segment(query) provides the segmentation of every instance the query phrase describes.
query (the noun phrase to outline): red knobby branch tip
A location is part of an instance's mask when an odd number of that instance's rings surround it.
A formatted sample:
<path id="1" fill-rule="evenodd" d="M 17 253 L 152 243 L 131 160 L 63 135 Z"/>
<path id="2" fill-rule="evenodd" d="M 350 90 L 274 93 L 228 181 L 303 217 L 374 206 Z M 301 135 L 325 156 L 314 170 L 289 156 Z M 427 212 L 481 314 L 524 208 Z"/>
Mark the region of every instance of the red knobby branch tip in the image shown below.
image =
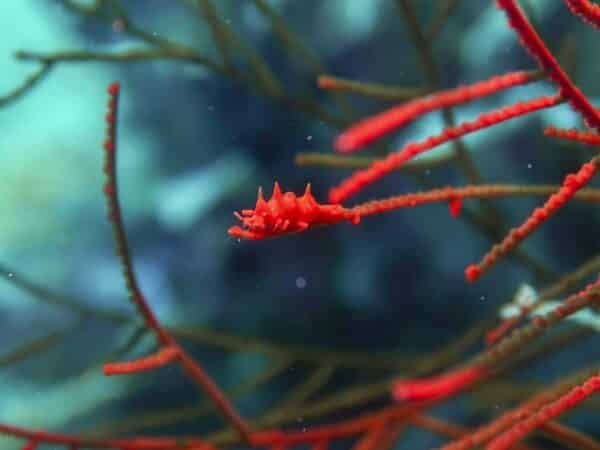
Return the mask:
<path id="1" fill-rule="evenodd" d="M 567 175 L 564 180 L 559 190 L 550 196 L 543 206 L 536 208 L 526 220 L 523 224 L 510 230 L 506 237 L 499 243 L 493 246 L 491 250 L 486 253 L 480 262 L 468 266 L 465 270 L 466 279 L 470 282 L 474 281 L 493 266 L 498 260 L 510 252 L 562 207 L 581 189 L 587 184 L 596 173 L 598 169 L 598 161 L 596 157 L 581 166 L 578 172 Z"/>
<path id="2" fill-rule="evenodd" d="M 473 121 L 463 123 L 457 126 L 444 129 L 440 134 L 431 136 L 421 141 L 408 143 L 398 151 L 390 154 L 383 159 L 377 161 L 367 168 L 355 172 L 336 187 L 332 188 L 329 193 L 329 202 L 334 203 L 340 203 L 359 192 L 364 188 L 380 179 L 389 173 L 397 169 L 413 158 L 438 146 L 466 135 L 527 114 L 546 108 L 557 106 L 564 101 L 561 96 L 544 96 L 523 102 L 519 102 L 482 114 Z"/>
<path id="3" fill-rule="evenodd" d="M 440 109 L 468 102 L 472 100 L 490 95 L 501 90 L 526 83 L 533 79 L 532 73 L 523 71 L 516 71 L 465 86 L 461 86 L 443 91 L 398 105 L 375 115 L 364 119 L 353 125 L 339 135 L 334 144 L 336 151 L 346 153 L 357 150 L 389 133 L 406 125 L 424 114 Z M 319 77 L 319 87 L 329 87 L 336 84 L 332 79 Z"/>
<path id="4" fill-rule="evenodd" d="M 319 88 L 326 89 L 335 89 L 338 85 L 336 79 L 330 76 L 324 75 L 320 75 L 317 79 L 317 85 Z"/>
<path id="5" fill-rule="evenodd" d="M 120 89 L 120 83 L 117 81 L 116 81 L 109 85 L 108 89 L 107 87 L 107 92 L 112 96 L 114 96 L 118 94 Z"/>
<path id="6" fill-rule="evenodd" d="M 448 203 L 450 213 L 452 217 L 456 218 L 460 216 L 460 213 L 462 209 L 462 198 L 458 197 L 455 198 L 451 199 L 450 199 Z"/>
<path id="7" fill-rule="evenodd" d="M 563 139 L 576 141 L 583 144 L 590 145 L 600 145 L 600 136 L 592 132 L 587 132 L 574 129 L 560 129 L 553 127 L 549 127 L 544 130 L 544 135 L 551 136 Z"/>
<path id="8" fill-rule="evenodd" d="M 400 380 L 395 383 L 392 390 L 393 399 L 400 401 L 410 401 L 439 399 L 447 397 L 464 389 L 485 375 L 485 370 L 479 367 L 468 367 L 459 369 L 437 376 L 413 380 Z"/>
<path id="9" fill-rule="evenodd" d="M 465 270 L 465 276 L 467 281 L 469 282 L 473 282 L 477 280 L 481 275 L 482 274 L 482 270 L 476 265 L 474 264 L 470 264 Z"/>
<path id="10" fill-rule="evenodd" d="M 39 442 L 35 440 L 31 440 L 21 447 L 21 450 L 36 450 L 38 447 Z"/>
<path id="11" fill-rule="evenodd" d="M 573 14 L 575 14 L 579 16 L 585 21 L 592 26 L 596 28 L 600 28 L 600 6 L 594 4 L 588 0 L 563 0 L 569 8 Z"/>
<path id="12" fill-rule="evenodd" d="M 156 353 L 147 357 L 127 362 L 111 363 L 105 364 L 103 368 L 104 374 L 108 376 L 123 374 L 128 374 L 156 369 L 173 362 L 179 357 L 179 350 L 175 347 L 165 347 Z"/>

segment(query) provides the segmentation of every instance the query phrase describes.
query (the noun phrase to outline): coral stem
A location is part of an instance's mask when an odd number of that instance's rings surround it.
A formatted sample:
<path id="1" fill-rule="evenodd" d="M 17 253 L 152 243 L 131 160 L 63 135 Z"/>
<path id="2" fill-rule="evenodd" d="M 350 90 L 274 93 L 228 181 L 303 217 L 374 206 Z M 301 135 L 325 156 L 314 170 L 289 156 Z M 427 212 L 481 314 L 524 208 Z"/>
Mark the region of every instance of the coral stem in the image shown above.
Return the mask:
<path id="1" fill-rule="evenodd" d="M 588 0 L 563 0 L 569 8 L 573 14 L 575 14 L 579 16 L 585 21 L 592 26 L 596 28 L 600 28 L 600 6 L 594 4 Z"/>
<path id="2" fill-rule="evenodd" d="M 335 149 L 339 152 L 346 153 L 358 150 L 386 134 L 407 124 L 426 113 L 464 103 L 493 94 L 501 90 L 531 82 L 538 78 L 539 74 L 534 72 L 519 71 L 509 73 L 465 86 L 461 86 L 436 93 L 424 98 L 419 98 L 394 107 L 356 123 L 339 135 L 335 142 Z"/>
<path id="3" fill-rule="evenodd" d="M 392 390 L 392 394 L 395 400 L 402 401 L 427 400 L 444 398 L 466 388 L 476 381 L 484 376 L 487 372 L 483 368 L 477 367 L 468 367 L 448 372 L 441 375 L 428 378 L 412 380 L 400 380 L 396 382 Z"/>
<path id="4" fill-rule="evenodd" d="M 544 130 L 544 135 L 556 137 L 562 139 L 575 141 L 583 144 L 590 145 L 600 145 L 600 135 L 595 134 L 590 132 L 586 132 L 574 129 L 558 129 L 554 127 L 549 127 Z"/>
<path id="5" fill-rule="evenodd" d="M 553 55 L 537 33 L 515 0 L 496 0 L 498 7 L 502 9 L 506 14 L 510 25 L 518 34 L 522 43 L 529 51 L 543 69 L 547 71 L 550 77 L 559 87 L 559 91 L 560 95 L 567 99 L 570 105 L 583 116 L 585 121 L 588 126 L 595 129 L 600 133 L 600 114 L 571 80 L 564 70 L 560 66 Z"/>
<path id="6" fill-rule="evenodd" d="M 512 447 L 512 445 L 540 426 L 567 411 L 573 408 L 588 397 L 600 389 L 600 375 L 596 374 L 588 379 L 584 384 L 575 387 L 557 400 L 551 403 L 546 405 L 539 411 L 526 420 L 520 422 L 490 442 L 485 450 L 506 450 Z"/>
<path id="7" fill-rule="evenodd" d="M 542 207 L 537 208 L 521 226 L 512 229 L 504 239 L 503 241 L 493 246 L 491 250 L 487 253 L 479 263 L 469 265 L 465 270 L 465 274 L 467 281 L 472 282 L 476 280 L 502 257 L 514 249 L 522 241 L 534 231 L 552 215 L 562 207 L 582 188 L 586 185 L 597 172 L 600 159 L 600 154 L 583 165 L 577 173 L 567 175 L 560 189 L 550 197 Z"/>
<path id="8" fill-rule="evenodd" d="M 385 158 L 374 163 L 366 169 L 357 171 L 339 185 L 330 190 L 329 199 L 330 203 L 340 203 L 399 167 L 414 157 L 445 143 L 461 137 L 467 134 L 496 125 L 502 122 L 546 108 L 552 107 L 559 104 L 564 100 L 559 96 L 545 96 L 524 102 L 520 102 L 480 115 L 476 120 L 463 123 L 455 127 L 447 128 L 438 135 L 431 136 L 422 141 L 409 143 L 397 152 L 390 154 Z"/>
<path id="9" fill-rule="evenodd" d="M 104 189 L 118 255 L 120 257 L 126 283 L 132 300 L 145 322 L 147 327 L 153 331 L 160 345 L 165 348 L 176 349 L 178 353 L 178 361 L 190 378 L 195 382 L 207 393 L 219 410 L 245 440 L 249 443 L 252 432 L 247 424 L 213 380 L 196 361 L 183 350 L 171 335 L 159 322 L 138 285 L 130 255 L 127 237 L 121 214 L 117 185 L 116 157 L 117 153 L 117 125 L 118 101 L 120 89 L 119 84 L 115 82 L 109 86 L 108 91 L 110 96 L 108 112 L 106 116 L 107 126 L 107 137 L 104 145 L 105 155 L 105 162 L 104 171 L 107 177 Z"/>
<path id="10" fill-rule="evenodd" d="M 177 347 L 168 346 L 160 350 L 156 353 L 147 357 L 131 361 L 118 363 L 111 363 L 105 364 L 103 368 L 104 374 L 108 376 L 122 374 L 129 374 L 156 369 L 175 361 L 179 355 L 179 351 Z"/>

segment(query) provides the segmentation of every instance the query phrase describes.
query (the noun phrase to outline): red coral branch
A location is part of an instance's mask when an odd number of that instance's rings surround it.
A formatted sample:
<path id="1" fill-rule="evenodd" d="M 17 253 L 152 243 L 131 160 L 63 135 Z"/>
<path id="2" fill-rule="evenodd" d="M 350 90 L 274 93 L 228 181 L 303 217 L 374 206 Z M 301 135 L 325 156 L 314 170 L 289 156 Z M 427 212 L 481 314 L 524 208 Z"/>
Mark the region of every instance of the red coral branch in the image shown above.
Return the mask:
<path id="1" fill-rule="evenodd" d="M 495 439 L 488 444 L 485 450 L 506 450 L 512 447 L 512 445 L 540 426 L 567 411 L 573 408 L 588 397 L 600 389 L 600 375 L 594 375 L 587 380 L 583 385 L 577 386 L 554 402 L 546 405 L 538 412 L 527 419 L 518 423 Z"/>
<path id="2" fill-rule="evenodd" d="M 499 185 L 470 185 L 462 187 L 447 187 L 412 193 L 403 194 L 385 199 L 369 201 L 350 208 L 345 208 L 341 205 L 327 204 L 320 204 L 313 198 L 315 205 L 321 210 L 319 220 L 305 221 L 307 225 L 300 228 L 291 222 L 299 217 L 278 208 L 263 206 L 269 203 L 264 201 L 261 189 L 255 209 L 233 213 L 242 223 L 242 227 L 234 226 L 229 228 L 228 233 L 234 237 L 256 240 L 275 237 L 308 230 L 316 226 L 337 224 L 343 221 L 349 221 L 354 224 L 358 224 L 362 218 L 370 216 L 389 212 L 403 208 L 447 201 L 451 215 L 455 217 L 460 214 L 463 200 L 474 198 L 495 198 L 513 196 L 536 195 L 548 195 L 555 191 L 556 187 L 550 185 L 544 186 Z M 600 192 L 596 190 L 584 190 L 575 193 L 576 198 L 596 203 L 600 202 Z M 295 193 L 287 192 L 283 196 L 287 195 L 291 197 Z M 267 220 L 261 214 L 271 215 Z M 303 197 L 295 197 L 297 202 Z M 288 226 L 282 226 L 287 220 Z"/>
<path id="3" fill-rule="evenodd" d="M 361 217 L 384 213 L 407 207 L 414 207 L 425 204 L 441 202 L 448 202 L 451 215 L 454 216 L 458 215 L 462 206 L 462 200 L 470 198 L 483 198 L 508 196 L 516 193 L 523 192 L 524 188 L 519 186 L 503 185 L 470 185 L 456 188 L 451 186 L 420 192 L 404 194 L 384 199 L 370 201 L 353 207 L 350 209 Z"/>
<path id="4" fill-rule="evenodd" d="M 410 417 L 421 409 L 433 405 L 434 401 L 417 401 L 412 403 L 388 406 L 376 412 L 364 414 L 358 417 L 327 425 L 314 426 L 308 429 L 302 430 L 279 431 L 255 432 L 253 442 L 254 446 L 280 445 L 286 448 L 307 443 L 320 443 L 324 441 L 332 442 L 334 440 L 363 435 L 381 424 L 402 420 Z"/>
<path id="5" fill-rule="evenodd" d="M 492 345 L 499 341 L 503 337 L 516 326 L 528 316 L 531 311 L 531 308 L 525 307 L 521 307 L 518 315 L 514 317 L 504 320 L 495 328 L 486 333 L 486 345 Z"/>
<path id="6" fill-rule="evenodd" d="M 475 99 L 487 96 L 508 88 L 528 83 L 538 78 L 538 73 L 523 71 L 517 71 L 498 76 L 466 86 L 461 86 L 443 91 L 424 98 L 416 99 L 389 109 L 360 121 L 349 128 L 339 135 L 334 144 L 336 151 L 345 153 L 355 151 L 390 132 L 406 125 L 420 116 L 435 110 L 446 108 L 471 101 Z"/>
<path id="7" fill-rule="evenodd" d="M 412 380 L 398 380 L 394 385 L 392 391 L 393 398 L 399 401 L 430 400 L 438 400 L 454 394 L 469 386 L 486 375 L 487 371 L 480 367 L 467 367 L 448 372 L 441 375 L 428 378 L 424 378 Z"/>
<path id="8" fill-rule="evenodd" d="M 114 375 L 136 373 L 143 371 L 153 370 L 169 364 L 175 361 L 179 355 L 179 350 L 175 347 L 168 346 L 160 350 L 156 353 L 147 357 L 127 362 L 113 363 L 108 363 L 103 366 L 103 373 L 108 376 Z"/>
<path id="9" fill-rule="evenodd" d="M 133 302 L 137 307 L 148 328 L 153 331 L 160 345 L 164 348 L 176 350 L 178 354 L 178 361 L 190 378 L 201 387 L 204 392 L 210 397 L 218 409 L 246 441 L 250 443 L 251 429 L 213 380 L 195 360 L 183 350 L 169 332 L 158 321 L 138 285 L 134 272 L 124 225 L 121 216 L 117 185 L 116 157 L 117 149 L 117 125 L 118 103 L 120 88 L 118 83 L 114 83 L 107 89 L 110 96 L 107 117 L 107 137 L 104 145 L 105 153 L 105 163 L 104 168 L 107 178 L 104 188 L 118 256 L 120 257 L 126 283 Z"/>
<path id="10" fill-rule="evenodd" d="M 572 81 L 560 65 L 532 26 L 515 0 L 496 0 L 498 7 L 502 9 L 506 14 L 510 25 L 518 34 L 524 47 L 529 51 L 543 69 L 547 71 L 552 80 L 559 86 L 559 91 L 560 95 L 567 99 L 570 105 L 583 116 L 587 126 L 595 129 L 600 133 L 600 113 L 592 105 L 579 89 Z"/>
<path id="11" fill-rule="evenodd" d="M 526 419 L 533 414 L 544 405 L 553 401 L 568 390 L 559 385 L 536 395 L 519 406 L 504 413 L 490 422 L 456 440 L 445 445 L 439 450 L 466 450 L 483 445 L 505 430 Z"/>
<path id="12" fill-rule="evenodd" d="M 30 441 L 22 447 L 22 450 L 36 450 L 38 447 L 38 442 L 34 440 L 32 440 Z"/>
<path id="13" fill-rule="evenodd" d="M 541 67 L 545 69 L 559 86 L 559 93 L 567 99 L 571 106 L 582 115 L 588 126 L 600 131 L 600 115 L 578 88 L 571 81 L 529 22 L 515 0 L 497 0 L 498 6 L 506 12 L 510 25 L 518 32 L 522 43 L 537 60 Z M 552 195 L 543 207 L 536 209 L 522 226 L 512 229 L 504 240 L 492 248 L 479 263 L 468 266 L 465 270 L 465 276 L 468 281 L 473 281 L 478 278 L 502 256 L 509 252 L 567 202 L 577 191 L 587 184 L 597 170 L 598 159 L 594 158 L 588 163 L 583 165 L 577 173 L 567 176 L 561 188 L 556 194 Z M 562 133 L 563 136 L 576 137 L 571 133 Z"/>
<path id="14" fill-rule="evenodd" d="M 592 3 L 588 0 L 564 0 L 565 4 L 568 6 L 572 13 L 579 16 L 586 22 L 592 26 L 596 28 L 600 28 L 600 6 Z"/>
<path id="15" fill-rule="evenodd" d="M 422 141 L 409 143 L 397 152 L 391 154 L 382 160 L 376 162 L 366 169 L 357 171 L 339 185 L 330 190 L 329 199 L 330 203 L 340 203 L 399 167 L 403 164 L 416 156 L 443 144 L 473 132 L 496 125 L 502 122 L 540 110 L 558 105 L 564 100 L 559 96 L 547 96 L 513 104 L 479 116 L 475 121 L 463 123 L 455 127 L 448 128 L 438 135 L 431 136 Z"/>
<path id="16" fill-rule="evenodd" d="M 583 144 L 590 145 L 600 145 L 600 136 L 594 133 L 590 132 L 586 132 L 574 129 L 560 129 L 553 127 L 549 127 L 544 130 L 544 135 L 556 137 L 561 139 L 572 140 Z"/>
<path id="17" fill-rule="evenodd" d="M 119 439 L 104 439 L 88 438 L 74 435 L 31 430 L 19 427 L 4 424 L 0 424 L 0 433 L 25 439 L 30 443 L 34 443 L 38 444 L 43 443 L 59 445 L 76 449 L 83 448 L 95 448 L 129 450 L 173 450 L 177 449 L 186 450 L 213 450 L 214 448 L 210 443 L 194 438 L 188 438 L 178 437 L 174 438 L 157 436 L 127 438 Z"/>
<path id="18" fill-rule="evenodd" d="M 551 195 L 543 206 L 536 209 L 522 225 L 511 230 L 503 241 L 493 246 L 491 250 L 487 253 L 479 263 L 469 265 L 465 270 L 465 274 L 467 281 L 472 282 L 476 280 L 502 257 L 514 249 L 523 240 L 563 206 L 574 196 L 576 192 L 585 186 L 597 172 L 600 156 L 598 156 L 583 165 L 577 173 L 567 175 L 561 187 L 555 194 Z"/>
<path id="19" fill-rule="evenodd" d="M 424 387 L 426 391 L 428 380 L 434 388 L 438 383 L 442 383 L 446 376 L 450 387 L 457 385 L 460 390 L 468 387 L 474 382 L 480 381 L 487 376 L 498 361 L 507 356 L 513 354 L 529 340 L 555 325 L 567 317 L 586 307 L 593 301 L 598 301 L 599 296 L 600 278 L 580 291 L 566 298 L 563 303 L 549 313 L 543 316 L 536 317 L 533 324 L 516 331 L 490 350 L 476 358 L 470 367 L 475 370 L 472 380 L 466 376 L 461 378 L 461 371 L 451 371 L 432 379 L 424 379 L 425 383 Z M 560 385 L 549 392 L 544 392 L 529 401 L 516 410 L 505 414 L 472 434 L 465 437 L 444 447 L 443 450 L 465 450 L 488 441 L 500 432 L 518 422 L 526 418 L 558 395 L 563 395 L 561 390 L 564 386 Z M 474 375 L 478 373 L 476 368 L 480 368 L 479 376 Z M 451 388 L 450 394 L 456 393 Z M 410 383 L 416 383 L 420 380 L 415 380 Z M 467 369 L 463 369 L 468 376 Z"/>
<path id="20" fill-rule="evenodd" d="M 105 117 L 107 126 L 106 137 L 104 144 L 104 171 L 106 178 L 103 190 L 105 194 L 108 213 L 108 217 L 112 225 L 117 254 L 120 259 L 127 288 L 132 302 L 136 305 L 148 328 L 154 332 L 159 342 L 163 345 L 167 345 L 170 340 L 165 331 L 160 325 L 139 287 L 133 269 L 126 232 L 123 224 L 120 203 L 118 195 L 118 180 L 116 166 L 118 115 L 118 103 L 120 91 L 120 84 L 116 82 L 108 87 L 107 91 L 109 95 L 108 111 Z"/>

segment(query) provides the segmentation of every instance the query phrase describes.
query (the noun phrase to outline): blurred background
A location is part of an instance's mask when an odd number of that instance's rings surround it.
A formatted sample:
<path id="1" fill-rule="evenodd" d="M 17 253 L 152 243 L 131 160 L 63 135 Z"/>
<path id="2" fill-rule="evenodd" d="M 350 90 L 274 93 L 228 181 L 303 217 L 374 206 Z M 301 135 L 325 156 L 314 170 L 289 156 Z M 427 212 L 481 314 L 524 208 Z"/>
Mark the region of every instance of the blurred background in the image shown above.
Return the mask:
<path id="1" fill-rule="evenodd" d="M 481 319 L 492 318 L 523 282 L 537 289 L 596 254 L 598 213 L 590 204 L 572 204 L 522 246 L 544 269 L 533 270 L 514 257 L 506 259 L 474 285 L 464 283 L 463 267 L 479 259 L 495 241 L 463 217 L 452 219 L 446 205 L 429 205 L 366 219 L 358 226 L 343 224 L 263 242 L 239 242 L 225 232 L 236 221 L 231 212 L 254 206 L 258 185 L 269 195 L 274 181 L 299 195 L 309 181 L 318 200 L 325 202 L 328 189 L 350 173 L 347 169 L 294 163 L 300 153 L 332 154 L 332 141 L 343 125 L 390 106 L 394 102 L 317 90 L 316 77 L 323 74 L 428 92 L 434 89 L 399 3 L 392 0 L 216 0 L 208 10 L 204 1 L 149 0 L 95 1 L 4 0 L 0 16 L 0 96 L 0 178 L 2 197 L 0 204 L 0 334 L 3 352 L 10 356 L 25 343 L 42 342 L 25 358 L 1 359 L 0 422 L 78 432 L 98 428 L 116 432 L 171 433 L 215 429 L 219 421 L 172 420 L 126 422 L 124 418 L 195 407 L 190 386 L 176 369 L 164 369 L 152 375 L 104 379 L 97 365 L 119 349 L 122 360 L 151 351 L 153 338 L 140 332 L 135 319 L 119 322 L 97 316 L 99 310 L 132 317 L 103 202 L 102 150 L 107 85 L 118 79 L 122 87 L 118 145 L 121 201 L 137 274 L 151 305 L 165 325 L 223 333 L 186 342 L 225 389 L 272 369 L 273 355 L 248 348 L 255 341 L 318 352 L 320 360 L 293 358 L 279 373 L 235 401 L 245 415 L 254 417 L 317 370 L 331 364 L 331 372 L 312 398 L 384 379 L 422 356 L 443 349 Z M 491 0 L 412 1 L 419 24 L 435 34 L 432 47 L 439 87 L 454 87 L 514 70 L 536 68 Z M 591 155 L 588 149 L 543 137 L 543 126 L 582 127 L 578 117 L 564 105 L 471 135 L 463 141 L 486 183 L 558 183 Z M 599 94 L 597 48 L 600 36 L 569 14 L 562 2 L 523 1 L 540 32 L 592 100 Z M 589 337 L 512 375 L 513 391 L 543 384 L 600 356 Z M 468 184 L 464 171 L 454 162 L 415 173 L 395 173 L 347 204 L 437 186 Z M 438 408 L 438 415 L 463 423 L 477 423 L 512 401 L 492 391 Z M 457 124 L 492 108 L 554 92 L 543 80 L 455 109 Z M 433 112 L 384 142 L 389 150 L 438 132 L 444 127 L 443 115 Z M 518 225 L 542 199 L 507 199 L 493 202 L 503 227 Z M 373 354 L 375 359 L 344 372 L 324 350 Z M 410 429 L 399 442 L 398 448 L 429 448 L 443 442 L 442 438 Z M 21 96 L 16 89 L 43 65 L 50 64 L 38 81 Z M 569 420 L 594 432 L 588 415 L 583 411 Z M 422 159 L 444 157 L 453 147 L 445 145 Z M 464 203 L 474 214 L 487 214 L 477 201 Z M 480 340 L 467 348 L 457 362 L 482 346 Z M 164 50 L 166 42 L 179 46 L 174 58 Z M 15 441 L 1 437 L 1 448 L 15 448 Z M 230 33 L 223 44 L 214 24 Z M 301 427 L 306 420 L 301 413 L 291 422 Z M 243 337 L 228 348 L 227 336 Z M 333 415 L 356 413 L 364 404 Z M 395 354 L 398 367 L 384 367 Z M 365 153 L 374 156 L 386 150 L 380 147 Z M 383 393 L 372 405 L 387 402 Z"/>

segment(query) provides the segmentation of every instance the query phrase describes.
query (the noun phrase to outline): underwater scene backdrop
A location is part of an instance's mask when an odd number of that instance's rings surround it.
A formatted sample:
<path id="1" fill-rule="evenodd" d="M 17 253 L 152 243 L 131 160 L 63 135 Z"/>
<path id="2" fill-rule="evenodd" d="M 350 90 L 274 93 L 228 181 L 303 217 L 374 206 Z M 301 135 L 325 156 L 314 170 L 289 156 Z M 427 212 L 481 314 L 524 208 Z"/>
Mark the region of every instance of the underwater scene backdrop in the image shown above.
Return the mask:
<path id="1" fill-rule="evenodd" d="M 600 142 L 599 79 L 600 5 L 590 0 L 2 0 L 1 11 L 0 138 L 0 449 L 121 449 L 302 448 L 413 449 L 444 448 L 600 449 L 598 338 L 597 285 L 599 271 L 597 149 Z M 259 186 L 268 205 L 257 203 Z"/>

